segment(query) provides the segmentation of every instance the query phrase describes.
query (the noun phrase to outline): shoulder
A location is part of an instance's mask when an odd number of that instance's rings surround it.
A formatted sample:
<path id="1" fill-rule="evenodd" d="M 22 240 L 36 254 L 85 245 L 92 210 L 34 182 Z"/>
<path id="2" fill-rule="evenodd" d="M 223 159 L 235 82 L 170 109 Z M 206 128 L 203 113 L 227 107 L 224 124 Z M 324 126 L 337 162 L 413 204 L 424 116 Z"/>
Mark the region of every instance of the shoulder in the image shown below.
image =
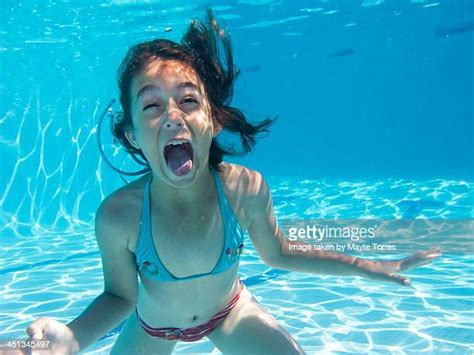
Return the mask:
<path id="1" fill-rule="evenodd" d="M 221 175 L 227 190 L 241 198 L 247 210 L 247 215 L 253 214 L 255 210 L 259 209 L 265 206 L 271 198 L 271 195 L 269 187 L 264 177 L 259 171 L 251 169 L 241 165 L 228 163 L 221 163 L 222 171 Z"/>
<path id="2" fill-rule="evenodd" d="M 141 206 L 143 198 L 143 187 L 147 176 L 144 176 L 118 189 L 105 198 L 100 204 L 96 212 L 95 220 L 96 232 L 97 238 L 113 238 L 115 242 L 128 246 L 131 238 L 137 233 L 141 216 Z"/>

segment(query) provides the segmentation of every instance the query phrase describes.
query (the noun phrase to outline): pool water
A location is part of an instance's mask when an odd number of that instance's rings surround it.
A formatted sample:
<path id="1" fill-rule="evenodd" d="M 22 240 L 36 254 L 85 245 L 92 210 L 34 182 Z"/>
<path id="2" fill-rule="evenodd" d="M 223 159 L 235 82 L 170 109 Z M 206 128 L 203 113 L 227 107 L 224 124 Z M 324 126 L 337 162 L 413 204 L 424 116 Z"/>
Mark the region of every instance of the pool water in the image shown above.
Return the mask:
<path id="1" fill-rule="evenodd" d="M 474 352 L 474 292 L 473 251 L 474 151 L 472 143 L 472 88 L 473 4 L 468 1 L 400 1 L 366 0 L 352 4 L 333 1 L 302 1 L 242 0 L 235 2 L 209 1 L 219 19 L 225 22 L 232 36 L 237 65 L 242 68 L 233 103 L 252 118 L 279 116 L 269 136 L 259 142 L 255 151 L 247 157 L 228 159 L 262 172 L 271 188 L 276 216 L 279 221 L 324 220 L 428 221 L 422 244 L 413 244 L 414 251 L 440 245 L 444 253 L 431 264 L 402 273 L 412 278 L 412 288 L 358 278 L 306 274 L 270 268 L 261 261 L 247 234 L 239 274 L 253 295 L 291 334 L 308 353 L 443 353 L 470 354 Z M 80 314 L 103 289 L 101 262 L 94 234 L 94 214 L 101 200 L 124 183 L 105 163 L 97 150 L 96 139 L 100 133 L 105 153 L 114 164 L 129 171 L 140 170 L 112 141 L 106 120 L 102 131 L 96 130 L 100 114 L 111 97 L 117 97 L 114 73 L 129 44 L 159 36 L 178 41 L 190 18 L 203 18 L 204 7 L 191 1 L 114 1 L 93 5 L 75 1 L 42 3 L 38 1 L 3 2 L 0 6 L 0 224 L 0 338 L 24 338 L 26 325 L 39 317 L 51 317 L 66 324 Z M 178 343 L 174 353 L 219 353 L 207 338 L 195 343 Z M 108 353 L 119 333 L 120 325 L 84 352 L 90 354 Z M 404 249 L 397 252 L 354 254 L 368 258 L 399 258 L 408 255 Z M 444 221 L 455 224 L 453 228 L 438 229 Z"/>
<path id="2" fill-rule="evenodd" d="M 413 288 L 376 282 L 355 277 L 318 276 L 272 269 L 262 263 L 246 234 L 247 248 L 241 259 L 240 276 L 256 299 L 277 318 L 308 353 L 331 352 L 359 353 L 368 351 L 397 353 L 425 351 L 431 353 L 450 351 L 460 354 L 473 352 L 474 300 L 472 289 L 473 254 L 455 252 L 442 256 L 432 264 L 404 273 L 412 279 Z M 1 277 L 3 286 L 0 325 L 3 337 L 20 337 L 28 324 L 37 317 L 48 316 L 67 323 L 82 311 L 101 291 L 103 286 L 100 260 L 92 226 L 72 227 L 70 231 L 58 233 L 38 230 L 34 235 L 22 236 L 12 231 L 3 234 L 4 242 L 0 255 L 3 262 Z M 473 197 L 473 185 L 462 181 L 408 181 L 396 180 L 353 183 L 274 178 L 268 181 L 271 186 L 278 218 L 403 218 L 409 210 L 406 202 L 436 197 L 442 207 L 422 209 L 416 217 L 427 218 L 431 215 L 444 216 L 450 219 L 463 219 L 472 218 L 471 202 Z M 208 340 L 204 339 L 196 343 L 179 343 L 174 352 L 218 352 Z M 118 333 L 117 329 L 88 349 L 86 353 L 108 352 Z"/>

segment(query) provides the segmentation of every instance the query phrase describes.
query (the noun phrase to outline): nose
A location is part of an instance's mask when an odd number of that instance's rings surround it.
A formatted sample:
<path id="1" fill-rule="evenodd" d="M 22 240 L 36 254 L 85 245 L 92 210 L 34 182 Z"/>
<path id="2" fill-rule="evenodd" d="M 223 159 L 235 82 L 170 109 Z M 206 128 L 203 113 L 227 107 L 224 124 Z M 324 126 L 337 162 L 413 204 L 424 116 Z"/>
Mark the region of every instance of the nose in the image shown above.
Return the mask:
<path id="1" fill-rule="evenodd" d="M 176 105 L 170 104 L 166 113 L 166 117 L 165 126 L 167 128 L 182 127 L 184 122 L 183 112 L 177 107 L 174 106 Z"/>

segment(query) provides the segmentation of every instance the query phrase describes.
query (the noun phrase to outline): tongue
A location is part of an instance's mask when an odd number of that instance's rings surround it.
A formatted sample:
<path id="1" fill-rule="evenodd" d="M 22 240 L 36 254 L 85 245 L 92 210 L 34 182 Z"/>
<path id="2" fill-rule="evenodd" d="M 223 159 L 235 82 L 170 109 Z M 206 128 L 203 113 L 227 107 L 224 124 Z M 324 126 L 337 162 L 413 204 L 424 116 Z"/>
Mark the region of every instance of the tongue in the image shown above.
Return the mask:
<path id="1" fill-rule="evenodd" d="M 182 176 L 190 172 L 192 168 L 193 163 L 190 155 L 184 147 L 180 146 L 175 146 L 170 149 L 168 155 L 168 159 L 167 163 L 169 168 L 171 169 L 174 174 L 178 176 Z"/>

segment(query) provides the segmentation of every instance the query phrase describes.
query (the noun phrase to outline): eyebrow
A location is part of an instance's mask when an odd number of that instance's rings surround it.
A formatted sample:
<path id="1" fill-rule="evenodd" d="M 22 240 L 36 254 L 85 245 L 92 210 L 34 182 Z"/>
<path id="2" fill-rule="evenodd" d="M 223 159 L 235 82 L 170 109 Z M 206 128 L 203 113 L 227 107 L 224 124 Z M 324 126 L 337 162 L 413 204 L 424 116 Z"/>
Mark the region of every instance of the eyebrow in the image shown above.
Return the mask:
<path id="1" fill-rule="evenodd" d="M 147 92 L 154 91 L 160 91 L 161 89 L 160 87 L 152 84 L 148 84 L 150 85 L 146 85 L 139 90 L 136 96 L 136 98 L 137 102 L 139 98 Z M 185 89 L 187 88 L 192 89 L 196 91 L 200 94 L 201 94 L 201 90 L 194 83 L 187 81 L 189 82 L 183 82 L 177 85 L 178 90 L 179 89 Z"/>

